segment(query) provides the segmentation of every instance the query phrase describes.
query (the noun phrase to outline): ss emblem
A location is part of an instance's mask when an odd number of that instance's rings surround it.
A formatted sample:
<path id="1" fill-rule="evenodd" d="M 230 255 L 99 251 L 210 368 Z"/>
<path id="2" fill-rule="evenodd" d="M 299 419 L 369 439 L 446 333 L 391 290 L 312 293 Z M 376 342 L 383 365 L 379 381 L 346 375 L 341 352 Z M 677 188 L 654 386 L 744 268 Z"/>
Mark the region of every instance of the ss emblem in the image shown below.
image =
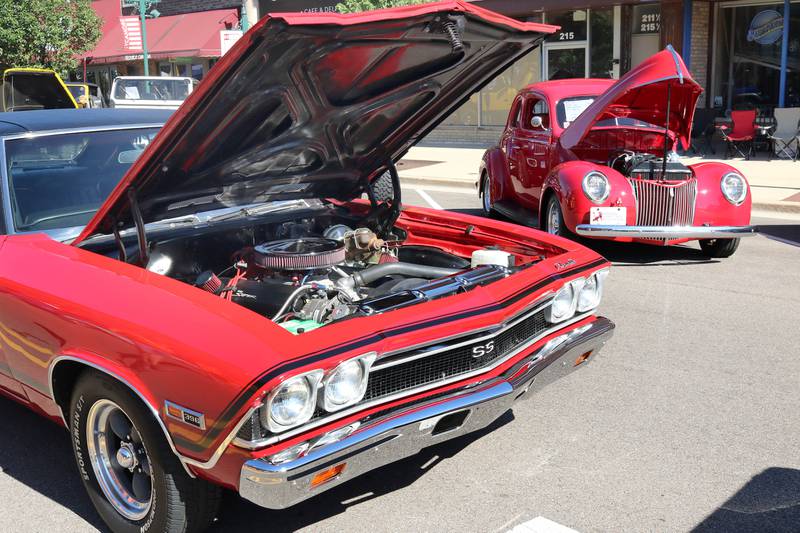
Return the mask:
<path id="1" fill-rule="evenodd" d="M 494 341 L 490 341 L 482 345 L 476 346 L 472 348 L 472 358 L 479 358 L 489 354 L 494 351 L 495 347 Z"/>

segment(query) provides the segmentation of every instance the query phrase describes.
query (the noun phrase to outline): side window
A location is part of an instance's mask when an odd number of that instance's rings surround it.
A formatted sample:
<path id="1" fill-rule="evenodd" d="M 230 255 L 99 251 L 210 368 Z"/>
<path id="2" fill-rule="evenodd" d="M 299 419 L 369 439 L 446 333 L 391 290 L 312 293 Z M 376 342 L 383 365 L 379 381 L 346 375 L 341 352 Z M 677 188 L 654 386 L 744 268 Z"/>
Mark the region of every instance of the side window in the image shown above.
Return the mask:
<path id="1" fill-rule="evenodd" d="M 522 124 L 523 127 L 529 130 L 535 130 L 550 129 L 549 113 L 549 107 L 545 99 L 535 96 L 530 96 L 526 101 L 524 108 L 525 108 L 524 118 Z M 542 124 L 541 128 L 533 128 L 531 124 L 534 117 L 538 117 L 542 120 Z"/>

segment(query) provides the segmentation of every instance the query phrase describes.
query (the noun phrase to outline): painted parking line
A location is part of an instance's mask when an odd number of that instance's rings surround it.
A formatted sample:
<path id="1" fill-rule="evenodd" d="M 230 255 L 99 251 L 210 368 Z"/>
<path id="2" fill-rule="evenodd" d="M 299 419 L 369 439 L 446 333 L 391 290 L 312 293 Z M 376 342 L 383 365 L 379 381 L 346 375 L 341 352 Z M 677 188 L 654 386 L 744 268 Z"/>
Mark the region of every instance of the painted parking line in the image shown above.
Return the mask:
<path id="1" fill-rule="evenodd" d="M 541 516 L 539 516 L 531 520 L 518 525 L 507 532 L 509 533 L 578 533 L 577 531 Z"/>
<path id="2" fill-rule="evenodd" d="M 427 192 L 421 189 L 415 189 L 415 192 L 427 202 L 429 206 L 435 209 L 439 210 L 443 210 L 442 206 L 435 201 Z"/>

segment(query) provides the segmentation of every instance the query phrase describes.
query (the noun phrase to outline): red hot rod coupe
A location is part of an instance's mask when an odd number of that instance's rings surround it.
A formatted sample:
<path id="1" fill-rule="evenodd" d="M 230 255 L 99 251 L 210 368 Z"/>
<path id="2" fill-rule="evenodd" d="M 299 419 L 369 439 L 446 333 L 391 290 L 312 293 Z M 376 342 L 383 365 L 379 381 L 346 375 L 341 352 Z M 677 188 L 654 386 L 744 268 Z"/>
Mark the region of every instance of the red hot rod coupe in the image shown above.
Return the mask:
<path id="1" fill-rule="evenodd" d="M 0 391 L 68 427 L 80 476 L 98 513 L 114 532 L 200 530 L 213 519 L 222 486 L 265 508 L 286 508 L 370 470 L 418 452 L 422 448 L 487 426 L 517 401 L 589 361 L 612 335 L 614 323 L 596 314 L 609 264 L 594 252 L 569 240 L 487 219 L 400 206 L 400 189 L 394 164 L 410 146 L 503 69 L 536 46 L 555 27 L 515 21 L 458 0 L 354 15 L 283 14 L 264 18 L 234 46 L 146 148 L 71 246 L 38 234 L 0 236 Z M 380 203 L 369 184 L 388 169 L 393 179 L 394 198 Z"/>
<path id="2" fill-rule="evenodd" d="M 751 198 L 747 181 L 735 168 L 715 161 L 684 166 L 673 150 L 679 142 L 688 149 L 695 106 L 702 89 L 691 77 L 679 55 L 670 46 L 639 65 L 617 81 L 604 79 L 575 79 L 540 82 L 522 89 L 513 102 L 499 145 L 484 153 L 477 186 L 485 213 L 497 211 L 513 219 L 562 236 L 578 235 L 657 244 L 674 244 L 699 239 L 702 250 L 711 257 L 728 257 L 736 251 L 740 237 L 754 234 L 750 226 Z"/>

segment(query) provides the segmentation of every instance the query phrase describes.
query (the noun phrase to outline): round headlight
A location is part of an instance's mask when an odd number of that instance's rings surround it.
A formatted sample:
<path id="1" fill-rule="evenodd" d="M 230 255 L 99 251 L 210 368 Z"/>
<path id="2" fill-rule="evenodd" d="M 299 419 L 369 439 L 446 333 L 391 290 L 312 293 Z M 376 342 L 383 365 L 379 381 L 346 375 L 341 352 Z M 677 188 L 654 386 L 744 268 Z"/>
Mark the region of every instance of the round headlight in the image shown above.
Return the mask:
<path id="1" fill-rule="evenodd" d="M 549 308 L 549 321 L 554 323 L 565 320 L 574 314 L 575 308 L 575 297 L 573 283 L 566 284 L 558 291 Z"/>
<path id="2" fill-rule="evenodd" d="M 288 379 L 277 387 L 270 396 L 266 408 L 261 410 L 262 424 L 268 427 L 271 432 L 278 432 L 302 424 L 311 418 L 316 402 L 316 389 L 323 372 L 318 370 L 308 374 Z"/>
<path id="3" fill-rule="evenodd" d="M 610 185 L 606 176 L 598 171 L 591 171 L 585 175 L 582 181 L 582 187 L 585 195 L 594 203 L 602 203 L 607 199 L 610 193 Z"/>
<path id="4" fill-rule="evenodd" d="M 343 362 L 327 375 L 324 382 L 324 391 L 322 399 L 322 406 L 327 412 L 335 411 L 356 403 L 361 400 L 366 390 L 368 374 L 369 369 L 376 356 L 373 352 L 366 355 Z"/>
<path id="5" fill-rule="evenodd" d="M 747 194 L 747 184 L 745 179 L 740 174 L 733 172 L 729 172 L 722 177 L 721 182 L 721 190 L 723 195 L 728 201 L 734 205 L 739 205 L 743 203 Z"/>

